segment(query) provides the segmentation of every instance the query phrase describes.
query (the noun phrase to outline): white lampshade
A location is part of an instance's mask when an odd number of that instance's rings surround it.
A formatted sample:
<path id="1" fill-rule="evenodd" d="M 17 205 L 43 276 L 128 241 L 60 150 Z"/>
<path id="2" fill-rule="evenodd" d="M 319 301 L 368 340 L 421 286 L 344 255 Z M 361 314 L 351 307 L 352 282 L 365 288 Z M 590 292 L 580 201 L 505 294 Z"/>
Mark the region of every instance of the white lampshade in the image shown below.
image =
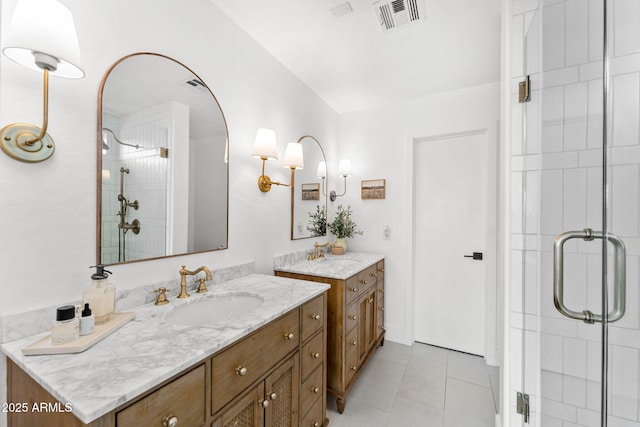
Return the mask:
<path id="1" fill-rule="evenodd" d="M 352 175 L 351 168 L 351 161 L 348 159 L 341 159 L 339 163 L 338 171 L 338 175 L 343 176 L 350 176 Z"/>
<path id="2" fill-rule="evenodd" d="M 275 159 L 278 159 L 277 146 L 275 131 L 271 129 L 263 128 L 259 128 L 256 137 L 251 155 L 258 158 L 263 157 Z"/>
<path id="3" fill-rule="evenodd" d="M 317 172 L 316 174 L 317 178 L 325 178 L 326 176 L 326 162 L 322 161 L 318 163 Z"/>
<path id="4" fill-rule="evenodd" d="M 285 153 L 283 161 L 283 166 L 286 167 L 298 169 L 304 169 L 304 162 L 303 155 L 302 144 L 296 142 L 292 142 L 288 144 Z"/>
<path id="5" fill-rule="evenodd" d="M 80 51 L 73 17 L 69 9 L 57 0 L 18 0 L 2 48 L 2 52 L 15 62 L 33 70 L 40 71 L 46 67 L 52 75 L 67 78 L 81 78 L 85 76 L 81 68 Z M 41 66 L 36 64 L 37 59 Z"/>

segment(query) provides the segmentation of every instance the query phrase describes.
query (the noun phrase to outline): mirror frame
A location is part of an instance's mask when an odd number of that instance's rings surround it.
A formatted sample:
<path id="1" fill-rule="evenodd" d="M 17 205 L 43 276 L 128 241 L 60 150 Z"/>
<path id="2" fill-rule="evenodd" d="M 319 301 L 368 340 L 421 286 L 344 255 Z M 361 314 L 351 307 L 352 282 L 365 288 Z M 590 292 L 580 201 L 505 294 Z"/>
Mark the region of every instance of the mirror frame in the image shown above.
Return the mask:
<path id="1" fill-rule="evenodd" d="M 97 157 L 96 196 L 96 264 L 101 264 L 102 258 L 102 119 L 103 111 L 102 106 L 104 88 L 109 76 L 116 66 L 128 59 L 136 56 L 149 55 L 163 58 L 171 61 L 183 67 L 195 76 L 199 81 L 203 82 L 209 93 L 219 108 L 225 128 L 227 148 L 229 143 L 229 133 L 228 124 L 220 103 L 207 84 L 198 74 L 181 62 L 163 54 L 151 52 L 137 52 L 121 57 L 108 68 L 101 80 L 98 92 L 97 107 Z M 198 253 L 211 252 L 221 250 L 229 249 L 229 176 L 230 150 L 228 150 L 227 177 L 226 206 L 226 221 L 225 226 L 226 246 L 212 249 L 194 252 L 190 252 L 138 259 L 116 263 L 104 264 L 107 265 L 118 265 L 181 256 Z"/>
<path id="2" fill-rule="evenodd" d="M 325 236 L 294 237 L 295 217 L 294 212 L 295 214 L 295 174 L 296 170 L 292 170 L 291 177 L 291 193 L 290 234 L 290 240 L 301 240 L 306 239 L 326 237 L 328 232 L 327 228 L 325 228 Z M 321 144 L 316 138 L 310 135 L 304 135 L 295 142 L 300 143 L 306 138 L 312 139 L 318 146 L 326 164 L 327 163 L 325 154 Z M 328 213 L 328 173 L 325 179 L 325 194 L 322 194 L 322 188 L 320 193 L 325 199 L 325 208 Z"/>

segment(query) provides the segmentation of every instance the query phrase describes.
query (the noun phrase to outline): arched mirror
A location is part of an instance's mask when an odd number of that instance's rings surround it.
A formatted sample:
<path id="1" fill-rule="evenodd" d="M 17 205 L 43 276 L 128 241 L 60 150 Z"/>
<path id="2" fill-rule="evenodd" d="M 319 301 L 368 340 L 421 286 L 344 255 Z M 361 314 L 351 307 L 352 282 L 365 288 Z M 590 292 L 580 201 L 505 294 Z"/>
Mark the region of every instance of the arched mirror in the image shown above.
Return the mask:
<path id="1" fill-rule="evenodd" d="M 303 147 L 304 168 L 295 170 L 295 174 L 292 177 L 291 200 L 291 240 L 325 236 L 326 234 L 327 183 L 326 160 L 323 150 L 318 140 L 312 136 L 306 135 L 297 140 Z"/>
<path id="2" fill-rule="evenodd" d="M 169 57 L 153 53 L 136 53 L 120 59 L 107 71 L 100 85 L 98 104 L 97 215 L 97 263 L 109 264 L 129 262 L 228 248 L 228 131 L 223 113 L 215 97 L 205 82 L 186 66 Z"/>

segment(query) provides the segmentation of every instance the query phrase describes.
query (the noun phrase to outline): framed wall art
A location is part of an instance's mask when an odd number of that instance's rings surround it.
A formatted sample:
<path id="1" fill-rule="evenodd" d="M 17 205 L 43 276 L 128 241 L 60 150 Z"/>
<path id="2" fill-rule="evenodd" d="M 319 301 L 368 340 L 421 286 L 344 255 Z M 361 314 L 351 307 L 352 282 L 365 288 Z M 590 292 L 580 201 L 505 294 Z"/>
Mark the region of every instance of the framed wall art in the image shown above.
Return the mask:
<path id="1" fill-rule="evenodd" d="M 377 179 L 373 180 L 361 180 L 361 199 L 365 200 L 376 199 L 385 199 L 386 195 L 386 179 Z"/>

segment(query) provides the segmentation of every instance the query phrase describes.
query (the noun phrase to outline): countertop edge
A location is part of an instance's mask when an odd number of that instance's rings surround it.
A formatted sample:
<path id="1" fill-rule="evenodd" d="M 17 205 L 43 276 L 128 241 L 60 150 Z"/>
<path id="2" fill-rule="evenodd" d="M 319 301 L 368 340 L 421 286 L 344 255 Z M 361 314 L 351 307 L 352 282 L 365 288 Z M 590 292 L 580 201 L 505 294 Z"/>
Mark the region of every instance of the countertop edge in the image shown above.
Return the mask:
<path id="1" fill-rule="evenodd" d="M 372 253 L 348 252 L 344 255 L 338 255 L 336 256 L 330 255 L 319 260 L 306 260 L 274 267 L 274 272 L 281 272 L 328 278 L 342 280 L 346 280 L 361 271 L 385 259 L 385 255 Z M 350 256 L 354 258 L 354 264 L 349 266 L 341 271 L 335 272 L 336 268 L 322 268 L 324 263 L 329 267 L 332 260 L 351 260 Z"/>

